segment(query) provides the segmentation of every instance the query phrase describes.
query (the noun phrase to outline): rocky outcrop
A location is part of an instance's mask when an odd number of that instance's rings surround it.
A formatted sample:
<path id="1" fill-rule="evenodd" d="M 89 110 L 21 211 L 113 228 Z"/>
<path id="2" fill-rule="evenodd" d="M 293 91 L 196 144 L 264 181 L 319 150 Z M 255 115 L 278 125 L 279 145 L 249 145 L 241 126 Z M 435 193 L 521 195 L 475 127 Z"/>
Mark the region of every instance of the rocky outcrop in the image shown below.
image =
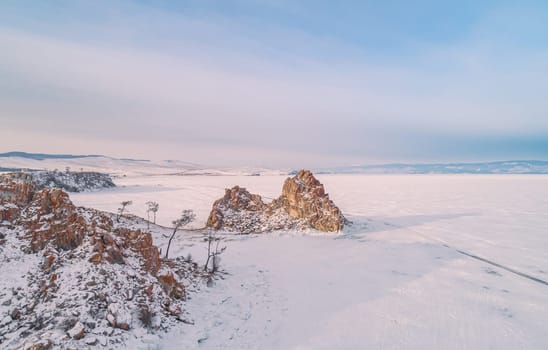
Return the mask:
<path id="1" fill-rule="evenodd" d="M 313 175 L 310 171 L 305 170 L 301 170 L 292 178 L 288 178 L 284 183 L 281 196 L 272 203 L 274 207 L 283 207 L 292 218 L 303 219 L 312 227 L 320 231 L 334 232 L 341 231 L 344 226 L 344 217 L 339 209 L 330 199 L 323 186 Z"/>
<path id="2" fill-rule="evenodd" d="M 114 187 L 116 186 L 108 174 L 95 172 L 53 171 L 33 171 L 29 172 L 18 172 L 8 173 L 0 175 L 0 182 L 8 180 L 31 185 L 37 189 L 47 189 L 58 188 L 68 192 L 77 192 L 90 191 Z"/>
<path id="3" fill-rule="evenodd" d="M 310 171 L 301 170 L 292 178 L 288 178 L 284 183 L 281 196 L 268 204 L 264 203 L 260 195 L 250 193 L 244 188 L 236 186 L 231 189 L 226 189 L 224 197 L 214 202 L 212 209 L 207 222 L 207 227 L 218 230 L 220 229 L 244 233 L 262 232 L 280 230 L 300 230 L 308 228 L 329 232 L 337 232 L 343 229 L 345 220 L 340 210 L 330 199 L 323 186 L 313 175 Z"/>
<path id="4" fill-rule="evenodd" d="M 0 314 L 6 313 L 12 316 L 4 323 L 0 324 L 0 347 L 8 349 L 17 348 L 23 344 L 38 347 L 41 343 L 35 339 L 56 339 L 47 345 L 56 348 L 82 348 L 97 343 L 97 337 L 109 336 L 109 346 L 116 349 L 118 342 L 125 340 L 123 331 L 144 326 L 149 330 L 166 329 L 181 320 L 186 292 L 182 279 L 188 282 L 203 272 L 196 265 L 183 259 L 171 260 L 162 260 L 149 232 L 130 228 L 113 220 L 114 215 L 92 209 L 77 207 L 72 203 L 67 193 L 59 189 L 45 189 L 36 191 L 31 183 L 3 180 L 0 189 L 2 201 L 0 205 L 0 257 L 5 256 L 10 258 L 0 258 L 0 265 L 20 259 L 28 265 L 35 260 L 38 264 L 23 277 L 27 285 L 14 291 L 0 291 Z M 146 326 L 139 316 L 142 309 L 147 309 L 148 319 Z M 59 345 L 63 335 L 70 339 Z"/>
<path id="5" fill-rule="evenodd" d="M 20 181 L 13 179 L 9 176 L 3 174 L 0 178 L 0 204 L 8 203 L 19 206 L 23 206 L 28 204 L 32 198 L 36 189 L 36 187 L 32 182 L 28 181 Z"/>
<path id="6" fill-rule="evenodd" d="M 235 213 L 248 213 L 248 216 L 257 216 L 256 220 L 266 208 L 266 206 L 262 200 L 261 196 L 256 194 L 252 194 L 244 188 L 237 186 L 230 189 L 226 189 L 224 197 L 214 202 L 213 207 L 207 222 L 207 226 L 215 229 L 219 229 L 226 225 L 227 222 L 230 221 L 230 216 Z"/>
<path id="7" fill-rule="evenodd" d="M 85 218 L 79 214 L 66 193 L 58 189 L 51 190 L 43 190 L 36 193 L 30 203 L 21 213 L 21 220 L 28 232 L 27 236 L 30 241 L 30 247 L 33 252 L 37 252 L 49 245 L 56 250 L 69 250 L 74 249 L 81 244 L 88 230 L 87 224 Z"/>

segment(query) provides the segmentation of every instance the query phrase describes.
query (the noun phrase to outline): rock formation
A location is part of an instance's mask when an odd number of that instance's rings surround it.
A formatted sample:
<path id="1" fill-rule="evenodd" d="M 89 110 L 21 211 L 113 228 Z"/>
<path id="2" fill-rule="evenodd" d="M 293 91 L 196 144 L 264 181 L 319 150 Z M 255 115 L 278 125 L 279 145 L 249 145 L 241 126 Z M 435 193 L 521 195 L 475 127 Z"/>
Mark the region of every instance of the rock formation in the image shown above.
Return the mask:
<path id="1" fill-rule="evenodd" d="M 292 218 L 303 219 L 312 227 L 320 231 L 335 232 L 343 230 L 345 220 L 340 210 L 330 199 L 323 186 L 313 175 L 310 171 L 305 170 L 301 170 L 292 178 L 288 178 L 284 183 L 281 196 L 272 203 L 274 207 L 283 207 Z"/>
<path id="2" fill-rule="evenodd" d="M 212 209 L 207 222 L 207 227 L 243 233 L 263 232 L 278 230 L 300 230 L 308 228 L 329 232 L 337 232 L 343 230 L 345 219 L 341 212 L 330 199 L 323 186 L 313 175 L 310 171 L 301 170 L 292 178 L 288 178 L 284 183 L 281 196 L 268 204 L 264 203 L 260 195 L 250 193 L 244 188 L 236 186 L 231 189 L 226 189 L 224 197 L 214 202 Z"/>
<path id="3" fill-rule="evenodd" d="M 265 210 L 266 206 L 263 202 L 261 196 L 249 193 L 246 189 L 236 186 L 231 189 L 226 189 L 224 197 L 214 202 L 213 207 L 207 222 L 207 226 L 215 229 L 219 229 L 226 225 L 226 222 L 230 220 L 231 215 L 235 213 L 247 213 L 250 221 L 258 220 L 263 211 Z"/>
<path id="4" fill-rule="evenodd" d="M 0 290 L 0 314 L 11 315 L 0 323 L 0 347 L 7 349 L 38 346 L 43 339 L 51 340 L 45 348 L 83 348 L 96 343 L 114 348 L 126 338 L 124 331 L 145 326 L 149 329 L 166 329 L 181 320 L 186 291 L 181 281 L 183 277 L 189 282 L 189 276 L 201 274 L 196 265 L 182 259 L 163 261 L 150 233 L 125 227 L 123 222 L 118 224 L 111 214 L 91 209 L 76 207 L 64 191 L 57 189 L 45 189 L 37 191 L 29 181 L 4 180 L 0 184 L 0 266 L 17 266 L 17 261 L 24 262 L 26 285 L 22 288 Z M 146 309 L 152 324 L 144 325 L 139 316 Z M 68 335 L 69 340 L 63 340 L 63 334 Z"/>

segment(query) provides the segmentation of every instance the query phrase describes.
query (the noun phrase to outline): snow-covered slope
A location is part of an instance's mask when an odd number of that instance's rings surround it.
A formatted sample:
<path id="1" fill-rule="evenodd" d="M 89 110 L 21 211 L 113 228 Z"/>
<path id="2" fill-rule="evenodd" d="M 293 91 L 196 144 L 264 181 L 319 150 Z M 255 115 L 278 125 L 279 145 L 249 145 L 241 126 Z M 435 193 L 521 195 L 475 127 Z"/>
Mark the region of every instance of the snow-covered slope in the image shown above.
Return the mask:
<path id="1" fill-rule="evenodd" d="M 186 176 L 206 175 L 211 176 L 224 176 L 244 175 L 249 176 L 286 174 L 290 171 L 255 167 L 212 167 L 174 160 L 155 161 L 130 159 L 121 159 L 103 156 L 67 156 L 56 157 L 52 155 L 22 156 L 18 153 L 8 153 L 0 157 L 0 171 L 17 171 L 21 169 L 60 171 L 64 171 L 68 168 L 76 172 L 94 172 L 107 173 L 117 177 L 152 175 L 164 174 Z"/>

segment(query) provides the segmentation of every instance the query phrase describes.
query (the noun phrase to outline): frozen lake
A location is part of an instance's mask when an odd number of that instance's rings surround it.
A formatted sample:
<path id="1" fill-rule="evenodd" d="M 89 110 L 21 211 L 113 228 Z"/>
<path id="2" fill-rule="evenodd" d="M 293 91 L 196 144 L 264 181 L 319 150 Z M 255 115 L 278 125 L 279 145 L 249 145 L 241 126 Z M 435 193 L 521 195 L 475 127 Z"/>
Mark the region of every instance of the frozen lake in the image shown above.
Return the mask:
<path id="1" fill-rule="evenodd" d="M 230 239 L 221 264 L 229 276 L 188 302 L 188 309 L 195 318 L 195 326 L 186 325 L 164 337 L 163 347 L 169 349 L 184 345 L 190 348 L 333 349 L 373 348 L 378 349 L 548 349 L 548 286 L 542 282 L 548 281 L 548 175 L 318 175 L 333 200 L 353 223 L 340 235 L 266 234 L 259 236 L 238 236 Z M 159 202 L 158 222 L 167 226 L 182 209 L 192 208 L 198 213 L 195 227 L 203 226 L 213 201 L 223 195 L 224 188 L 239 185 L 270 200 L 279 195 L 285 176 L 148 176 L 117 179 L 118 189 L 70 195 L 76 204 L 114 211 L 122 200 L 134 200 L 130 212 L 145 217 L 145 202 L 151 200 Z M 199 256 L 204 248 L 197 238 L 188 235 L 180 237 L 174 254 Z M 156 242 L 161 246 L 165 245 L 165 238 L 157 237 Z"/>

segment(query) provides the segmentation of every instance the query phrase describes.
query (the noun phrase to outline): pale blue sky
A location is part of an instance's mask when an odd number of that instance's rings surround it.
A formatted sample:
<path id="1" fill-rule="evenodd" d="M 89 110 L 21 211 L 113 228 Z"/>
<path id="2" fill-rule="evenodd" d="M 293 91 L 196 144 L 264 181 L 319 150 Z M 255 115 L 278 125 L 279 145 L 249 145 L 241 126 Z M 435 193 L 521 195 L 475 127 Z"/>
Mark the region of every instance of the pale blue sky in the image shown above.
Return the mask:
<path id="1" fill-rule="evenodd" d="M 171 158 L 210 164 L 241 164 L 275 166 L 315 166 L 402 161 L 465 161 L 522 158 L 548 159 L 548 1 L 285 1 L 264 0 L 212 1 L 42 1 L 2 0 L 0 8 L 0 151 L 18 150 L 71 153 L 102 153 L 116 156 L 163 159 Z"/>

